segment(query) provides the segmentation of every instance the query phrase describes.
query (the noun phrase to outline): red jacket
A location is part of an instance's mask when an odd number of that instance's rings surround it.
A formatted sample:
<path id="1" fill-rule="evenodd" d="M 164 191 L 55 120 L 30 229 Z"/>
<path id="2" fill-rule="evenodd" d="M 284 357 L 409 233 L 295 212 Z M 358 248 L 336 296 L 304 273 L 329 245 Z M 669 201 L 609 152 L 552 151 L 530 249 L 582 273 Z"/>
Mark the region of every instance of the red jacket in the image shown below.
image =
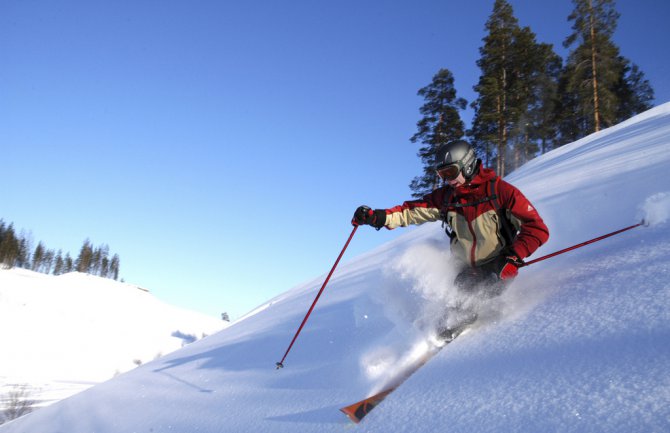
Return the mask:
<path id="1" fill-rule="evenodd" d="M 527 198 L 516 188 L 498 177 L 493 170 L 481 167 L 478 172 L 469 183 L 456 188 L 446 185 L 417 200 L 410 201 L 386 210 L 386 227 L 391 229 L 412 224 L 420 224 L 431 221 L 445 220 L 453 233 L 451 244 L 452 253 L 461 260 L 473 266 L 479 266 L 488 262 L 498 256 L 507 243 L 503 234 L 502 224 L 491 197 L 495 194 L 501 210 L 518 232 L 511 243 L 511 247 L 521 259 L 528 257 L 549 238 L 549 231 L 537 211 Z M 493 179 L 495 179 L 494 191 L 489 191 Z"/>

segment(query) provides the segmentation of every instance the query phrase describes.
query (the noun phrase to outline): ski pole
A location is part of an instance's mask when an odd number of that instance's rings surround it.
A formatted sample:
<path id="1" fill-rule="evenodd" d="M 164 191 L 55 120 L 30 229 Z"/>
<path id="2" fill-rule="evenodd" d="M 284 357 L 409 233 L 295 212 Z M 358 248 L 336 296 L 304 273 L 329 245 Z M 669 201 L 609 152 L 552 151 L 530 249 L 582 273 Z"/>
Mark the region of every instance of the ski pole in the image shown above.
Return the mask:
<path id="1" fill-rule="evenodd" d="M 312 312 L 316 304 L 324 290 L 330 279 L 339 262 L 347 248 L 355 233 L 358 227 L 355 225 L 348 239 L 334 264 L 312 304 L 299 327 L 283 357 L 280 362 L 276 362 L 276 368 L 279 369 L 284 367 L 283 363 L 304 326 Z"/>
<path id="2" fill-rule="evenodd" d="M 572 246 L 555 252 L 524 263 L 524 264 L 519 267 L 523 267 L 528 266 L 533 264 L 550 258 L 576 249 L 584 246 L 607 238 L 621 233 L 646 224 L 644 220 L 639 223 L 607 234 L 606 234 L 590 240 Z"/>

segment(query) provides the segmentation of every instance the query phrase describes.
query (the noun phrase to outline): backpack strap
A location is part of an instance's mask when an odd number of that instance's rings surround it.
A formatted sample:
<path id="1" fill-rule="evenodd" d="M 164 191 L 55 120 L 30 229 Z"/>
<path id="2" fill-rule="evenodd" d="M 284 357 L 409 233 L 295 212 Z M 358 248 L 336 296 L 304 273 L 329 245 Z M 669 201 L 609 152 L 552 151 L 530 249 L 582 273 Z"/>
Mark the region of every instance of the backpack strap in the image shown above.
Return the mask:
<path id="1" fill-rule="evenodd" d="M 487 186 L 487 196 L 479 200 L 474 201 L 466 203 L 450 203 L 453 193 L 453 189 L 451 189 L 449 194 L 445 196 L 445 208 L 451 207 L 458 208 L 463 208 L 467 207 L 476 206 L 490 201 L 494 203 L 494 206 L 497 212 L 500 207 L 497 200 L 497 195 L 494 186 L 497 177 L 491 180 L 491 186 L 489 189 Z M 493 192 L 493 194 L 490 193 Z"/>
<path id="2" fill-rule="evenodd" d="M 497 195 L 493 194 L 495 195 L 488 196 L 476 201 L 465 203 L 451 203 L 448 205 L 457 208 L 463 208 L 472 206 L 476 206 L 490 201 L 496 201 L 497 203 Z"/>
<path id="3" fill-rule="evenodd" d="M 487 200 L 490 200 L 496 212 L 499 212 L 501 209 L 500 203 L 499 203 L 496 189 L 498 177 L 497 176 L 490 180 L 487 191 L 490 195 L 491 192 L 495 193 L 487 198 Z"/>
<path id="4" fill-rule="evenodd" d="M 497 182 L 499 177 L 497 176 L 490 180 L 488 193 L 495 192 L 489 198 L 498 216 L 501 225 L 500 230 L 502 236 L 505 240 L 507 246 L 510 246 L 516 237 L 517 231 L 508 218 L 504 209 L 502 209 L 496 192 Z"/>
<path id="5" fill-rule="evenodd" d="M 454 189 L 449 188 L 444 197 L 442 214 L 443 228 L 452 241 L 457 235 L 449 225 L 447 219 L 447 210 L 449 207 L 458 208 L 463 208 L 472 206 L 476 206 L 483 203 L 490 202 L 494 208 L 500 222 L 500 234 L 505 241 L 507 246 L 511 245 L 513 241 L 516 237 L 517 231 L 511 222 L 507 217 L 505 210 L 501 207 L 497 191 L 497 182 L 500 177 L 496 176 L 487 183 L 487 196 L 479 200 L 466 203 L 450 203 L 453 197 Z"/>
<path id="6" fill-rule="evenodd" d="M 448 211 L 448 207 L 453 204 L 450 203 L 453 196 L 454 191 L 454 187 L 449 187 L 445 194 L 443 202 L 443 206 L 441 211 L 442 223 L 442 228 L 444 228 L 446 233 L 452 241 L 456 238 L 456 234 L 452 228 L 449 224 L 447 219 Z"/>

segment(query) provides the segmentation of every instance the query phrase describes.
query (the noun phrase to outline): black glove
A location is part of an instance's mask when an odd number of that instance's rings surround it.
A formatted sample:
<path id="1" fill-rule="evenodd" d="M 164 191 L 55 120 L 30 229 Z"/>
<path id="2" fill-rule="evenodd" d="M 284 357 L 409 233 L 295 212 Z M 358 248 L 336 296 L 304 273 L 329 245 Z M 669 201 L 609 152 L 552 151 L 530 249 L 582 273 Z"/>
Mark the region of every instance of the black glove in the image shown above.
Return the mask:
<path id="1" fill-rule="evenodd" d="M 374 227 L 378 230 L 385 226 L 386 218 L 386 211 L 382 209 L 374 210 L 367 206 L 359 206 L 355 212 L 351 222 L 353 226 L 365 225 L 369 225 Z"/>

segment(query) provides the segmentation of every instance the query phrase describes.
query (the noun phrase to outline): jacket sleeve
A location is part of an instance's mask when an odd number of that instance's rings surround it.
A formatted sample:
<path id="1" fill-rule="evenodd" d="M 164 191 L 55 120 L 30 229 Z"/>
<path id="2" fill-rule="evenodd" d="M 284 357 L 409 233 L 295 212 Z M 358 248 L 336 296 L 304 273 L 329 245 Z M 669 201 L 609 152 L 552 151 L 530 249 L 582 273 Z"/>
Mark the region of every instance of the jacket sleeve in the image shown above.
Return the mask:
<path id="1" fill-rule="evenodd" d="M 390 229 L 412 225 L 418 225 L 427 222 L 437 221 L 441 219 L 440 210 L 445 194 L 445 187 L 438 189 L 418 200 L 406 201 L 401 205 L 386 209 L 386 217 L 385 228 Z"/>
<path id="2" fill-rule="evenodd" d="M 503 207 L 509 210 L 513 218 L 517 219 L 520 224 L 519 233 L 511 246 L 514 251 L 523 259 L 529 256 L 548 240 L 549 236 L 549 231 L 538 212 L 528 199 L 515 187 L 501 179 L 499 182 L 498 191 L 500 195 L 500 201 Z"/>

